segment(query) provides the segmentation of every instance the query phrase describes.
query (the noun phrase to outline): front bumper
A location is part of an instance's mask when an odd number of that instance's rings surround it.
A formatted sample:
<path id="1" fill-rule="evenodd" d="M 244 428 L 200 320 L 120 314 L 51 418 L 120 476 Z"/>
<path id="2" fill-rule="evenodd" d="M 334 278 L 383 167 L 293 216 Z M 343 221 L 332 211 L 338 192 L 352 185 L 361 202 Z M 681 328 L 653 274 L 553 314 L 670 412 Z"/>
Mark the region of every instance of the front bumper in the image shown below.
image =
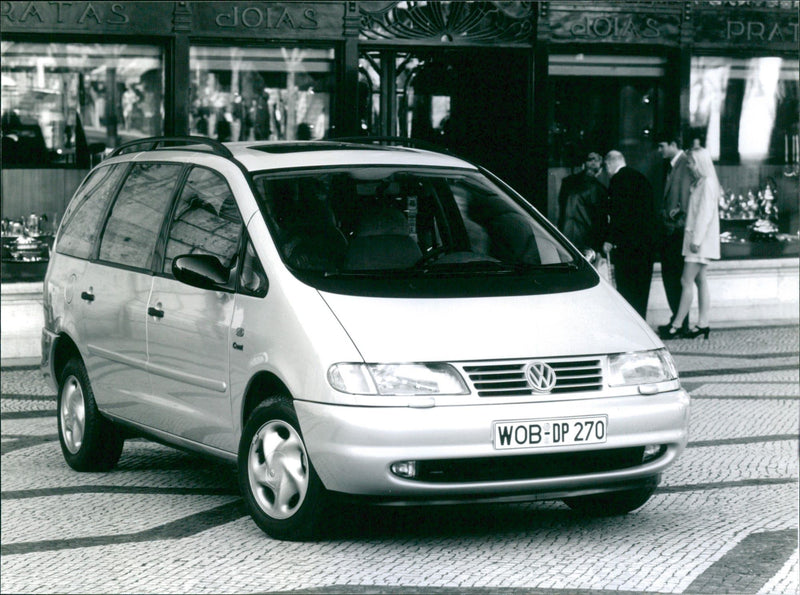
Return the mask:
<path id="1" fill-rule="evenodd" d="M 402 500 L 445 501 L 465 498 L 494 500 L 545 497 L 556 498 L 637 486 L 650 482 L 666 469 L 683 450 L 688 439 L 690 397 L 683 389 L 648 396 L 638 395 L 553 402 L 498 404 L 484 401 L 476 405 L 440 406 L 425 409 L 394 407 L 348 407 L 296 400 L 295 405 L 311 461 L 327 490 L 353 495 Z M 590 454 L 602 450 L 635 449 L 646 445 L 663 445 L 660 456 L 647 462 L 610 470 L 572 472 L 567 465 L 561 473 L 544 477 L 477 481 L 431 481 L 401 478 L 390 471 L 391 464 L 402 461 L 451 461 L 463 466 L 473 460 L 480 465 L 502 458 L 547 455 Z M 494 421 L 556 418 L 594 415 L 608 415 L 607 443 L 595 445 L 552 446 L 509 451 L 493 449 L 492 426 Z"/>

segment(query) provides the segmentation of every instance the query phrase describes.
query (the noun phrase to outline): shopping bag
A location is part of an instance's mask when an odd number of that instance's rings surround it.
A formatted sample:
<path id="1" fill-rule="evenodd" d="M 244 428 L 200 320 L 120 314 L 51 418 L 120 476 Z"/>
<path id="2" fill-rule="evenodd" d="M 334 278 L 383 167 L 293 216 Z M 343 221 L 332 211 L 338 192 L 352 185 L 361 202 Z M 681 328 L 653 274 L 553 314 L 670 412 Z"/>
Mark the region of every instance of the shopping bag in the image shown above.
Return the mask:
<path id="1" fill-rule="evenodd" d="M 598 255 L 597 259 L 594 265 L 599 275 L 615 287 L 615 281 L 613 275 L 613 270 L 610 253 L 603 253 L 603 255 Z"/>

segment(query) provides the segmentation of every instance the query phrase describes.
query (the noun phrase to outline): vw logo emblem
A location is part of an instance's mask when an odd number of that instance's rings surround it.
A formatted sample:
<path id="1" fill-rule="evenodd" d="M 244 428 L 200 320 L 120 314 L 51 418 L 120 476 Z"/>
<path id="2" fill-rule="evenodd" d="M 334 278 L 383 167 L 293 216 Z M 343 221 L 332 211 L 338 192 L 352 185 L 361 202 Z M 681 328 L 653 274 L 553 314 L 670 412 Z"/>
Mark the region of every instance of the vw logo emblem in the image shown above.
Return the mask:
<path id="1" fill-rule="evenodd" d="M 556 383 L 556 374 L 552 367 L 543 362 L 533 362 L 526 367 L 525 373 L 528 383 L 533 391 L 541 393 L 546 393 L 551 391 L 554 387 Z"/>

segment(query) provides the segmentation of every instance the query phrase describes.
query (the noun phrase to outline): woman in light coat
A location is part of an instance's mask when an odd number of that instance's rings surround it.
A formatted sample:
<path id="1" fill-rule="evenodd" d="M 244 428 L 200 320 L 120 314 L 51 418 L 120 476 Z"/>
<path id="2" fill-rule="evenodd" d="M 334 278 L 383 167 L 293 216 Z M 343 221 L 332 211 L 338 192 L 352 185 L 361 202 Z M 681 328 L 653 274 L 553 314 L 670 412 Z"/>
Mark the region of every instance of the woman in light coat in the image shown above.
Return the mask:
<path id="1" fill-rule="evenodd" d="M 665 338 L 688 337 L 693 338 L 703 335 L 707 340 L 711 329 L 708 322 L 710 298 L 706 272 L 709 262 L 720 258 L 720 241 L 718 203 L 720 194 L 720 187 L 710 154 L 706 148 L 693 148 L 688 155 L 689 167 L 695 178 L 691 191 L 684 235 L 682 252 L 685 258 L 681 281 L 682 289 L 679 307 Z M 686 332 L 681 332 L 680 328 L 683 321 L 689 313 L 693 298 L 693 288 L 696 284 L 698 292 L 698 308 L 699 312 L 697 325 Z"/>

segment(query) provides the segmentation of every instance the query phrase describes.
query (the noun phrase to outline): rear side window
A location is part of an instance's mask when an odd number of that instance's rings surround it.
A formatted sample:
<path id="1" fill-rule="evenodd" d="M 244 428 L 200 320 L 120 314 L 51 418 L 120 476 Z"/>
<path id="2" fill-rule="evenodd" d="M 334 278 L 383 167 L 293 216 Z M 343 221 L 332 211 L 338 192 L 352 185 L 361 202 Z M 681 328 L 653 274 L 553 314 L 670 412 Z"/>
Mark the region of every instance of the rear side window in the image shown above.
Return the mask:
<path id="1" fill-rule="evenodd" d="M 112 208 L 100 245 L 99 259 L 116 264 L 138 268 L 149 268 L 151 257 L 159 235 L 165 213 L 172 199 L 176 183 L 184 166 L 179 164 L 144 163 L 135 165 L 126 179 Z"/>
<path id="2" fill-rule="evenodd" d="M 65 213 L 56 248 L 56 252 L 80 258 L 88 259 L 91 254 L 92 248 L 99 233 L 102 219 L 108 204 L 127 166 L 119 164 L 96 169 L 87 179 L 70 203 Z"/>
<path id="3" fill-rule="evenodd" d="M 225 179 L 217 173 L 201 167 L 195 167 L 190 173 L 175 207 L 166 246 L 166 252 L 162 271 L 168 274 L 172 273 L 172 262 L 177 256 L 189 254 L 209 254 L 217 257 L 225 267 L 231 269 L 238 251 L 239 241 L 242 231 L 242 220 L 231 191 Z"/>

